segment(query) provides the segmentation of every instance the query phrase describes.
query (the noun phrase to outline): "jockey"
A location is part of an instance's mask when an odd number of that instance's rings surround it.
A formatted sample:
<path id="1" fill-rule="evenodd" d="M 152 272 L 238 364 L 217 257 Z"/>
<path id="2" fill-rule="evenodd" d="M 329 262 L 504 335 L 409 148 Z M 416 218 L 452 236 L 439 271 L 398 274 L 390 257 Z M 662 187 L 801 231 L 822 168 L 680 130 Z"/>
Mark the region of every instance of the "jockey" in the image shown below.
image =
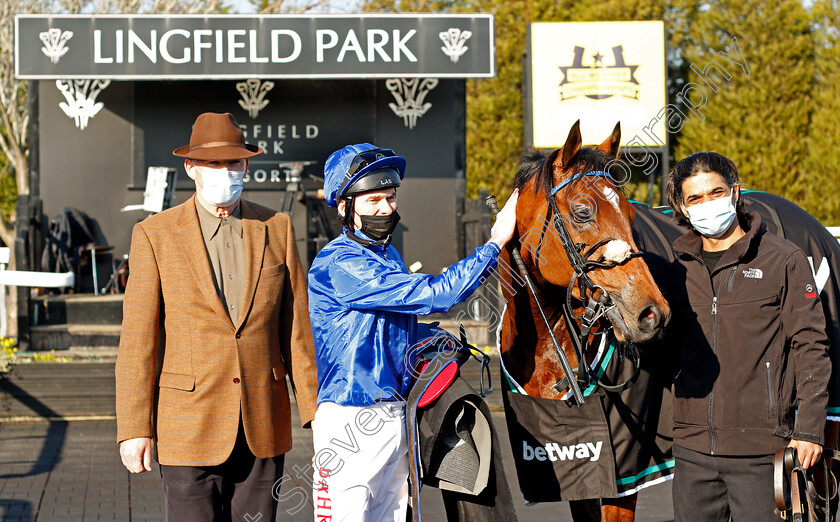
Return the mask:
<path id="1" fill-rule="evenodd" d="M 398 221 L 397 192 L 405 173 L 406 160 L 392 151 L 364 143 L 344 147 L 330 155 L 325 164 L 324 192 L 327 205 L 337 208 L 344 231 L 321 250 L 309 270 L 309 307 L 316 353 L 319 389 L 313 431 L 315 455 L 314 488 L 315 520 L 405 520 L 408 495 L 407 479 L 409 471 L 404 413 L 406 396 L 412 379 L 412 363 L 409 348 L 425 335 L 418 335 L 417 315 L 446 312 L 474 292 L 495 267 L 499 252 L 511 238 L 515 227 L 516 192 L 497 218 L 488 242 L 438 276 L 409 273 L 399 252 L 389 243 Z"/>

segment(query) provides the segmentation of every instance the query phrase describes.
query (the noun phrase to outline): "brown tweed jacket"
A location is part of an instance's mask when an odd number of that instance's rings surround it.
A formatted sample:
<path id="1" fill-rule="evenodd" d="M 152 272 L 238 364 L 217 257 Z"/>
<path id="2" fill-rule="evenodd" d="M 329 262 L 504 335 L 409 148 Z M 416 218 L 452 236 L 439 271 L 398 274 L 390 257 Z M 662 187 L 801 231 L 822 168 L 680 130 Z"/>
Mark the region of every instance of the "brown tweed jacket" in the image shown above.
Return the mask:
<path id="1" fill-rule="evenodd" d="M 262 459 L 282 454 L 291 449 L 291 410 L 285 375 L 291 377 L 301 420 L 305 428 L 316 411 L 317 378 L 307 301 L 306 278 L 299 261 L 293 229 L 288 216 L 242 199 L 241 206 L 246 266 L 245 290 L 237 325 L 232 322 L 216 292 L 213 277 L 200 230 L 194 195 L 189 201 L 138 223 L 134 228 L 130 253 L 130 275 L 124 301 L 124 315 L 116 372 L 118 441 L 139 437 L 154 437 L 159 463 L 167 465 L 208 466 L 224 463 L 234 446 L 241 411 L 247 442 L 253 454 Z"/>

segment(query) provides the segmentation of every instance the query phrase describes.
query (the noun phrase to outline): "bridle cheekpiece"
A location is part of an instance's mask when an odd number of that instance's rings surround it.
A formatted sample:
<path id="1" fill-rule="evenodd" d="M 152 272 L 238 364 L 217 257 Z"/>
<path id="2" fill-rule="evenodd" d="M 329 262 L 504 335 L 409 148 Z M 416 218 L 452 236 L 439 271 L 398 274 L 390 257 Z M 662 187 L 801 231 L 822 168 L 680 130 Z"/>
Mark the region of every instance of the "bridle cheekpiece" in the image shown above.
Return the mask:
<path id="1" fill-rule="evenodd" d="M 597 269 L 609 269 L 622 264 L 633 258 L 642 256 L 642 252 L 631 252 L 620 262 L 605 259 L 603 255 L 594 261 L 589 259 L 598 249 L 616 239 L 611 237 L 601 239 L 587 249 L 586 243 L 575 243 L 572 238 L 557 206 L 556 194 L 574 181 L 588 176 L 601 177 L 614 180 L 609 173 L 602 171 L 587 171 L 573 175 L 554 186 L 547 195 L 548 207 L 538 248 L 535 258 L 535 265 L 539 266 L 539 256 L 548 223 L 553 223 L 574 273 L 567 288 L 565 301 L 562 307 L 565 321 L 578 359 L 578 367 L 573 372 L 578 385 L 588 386 L 591 380 L 595 380 L 601 387 L 608 391 L 621 391 L 629 387 L 635 380 L 639 372 L 638 364 L 632 377 L 620 385 L 610 385 L 602 383 L 587 367 L 586 357 L 591 331 L 600 319 L 605 316 L 614 322 L 623 320 L 610 295 L 604 288 L 594 283 L 588 275 L 590 271 Z M 579 316 L 573 313 L 572 301 L 572 291 L 576 283 L 578 288 L 581 302 L 584 306 L 584 313 Z M 573 385 L 568 375 L 558 380 L 553 387 L 556 394 Z M 555 347 L 558 357 L 566 358 L 564 353 L 556 342 Z M 540 302 L 536 305 L 541 308 Z"/>

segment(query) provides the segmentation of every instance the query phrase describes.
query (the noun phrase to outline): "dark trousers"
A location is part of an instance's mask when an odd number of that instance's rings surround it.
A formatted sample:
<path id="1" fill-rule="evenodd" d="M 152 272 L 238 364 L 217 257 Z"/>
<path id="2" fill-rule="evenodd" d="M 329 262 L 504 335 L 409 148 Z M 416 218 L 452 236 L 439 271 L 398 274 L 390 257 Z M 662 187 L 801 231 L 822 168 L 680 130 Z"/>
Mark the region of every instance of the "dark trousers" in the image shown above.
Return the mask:
<path id="1" fill-rule="evenodd" d="M 273 522 L 276 516 L 277 502 L 272 494 L 274 485 L 283 475 L 284 455 L 265 459 L 256 458 L 249 450 L 241 423 L 236 442 L 229 458 L 222 465 L 202 467 L 160 465 L 167 522 L 244 522 Z"/>
<path id="2" fill-rule="evenodd" d="M 672 451 L 676 462 L 672 487 L 675 522 L 707 522 L 716 521 L 727 522 L 731 518 L 734 522 L 751 521 L 780 521 L 775 505 L 773 483 L 773 455 L 746 457 L 712 456 L 692 451 L 675 445 Z"/>

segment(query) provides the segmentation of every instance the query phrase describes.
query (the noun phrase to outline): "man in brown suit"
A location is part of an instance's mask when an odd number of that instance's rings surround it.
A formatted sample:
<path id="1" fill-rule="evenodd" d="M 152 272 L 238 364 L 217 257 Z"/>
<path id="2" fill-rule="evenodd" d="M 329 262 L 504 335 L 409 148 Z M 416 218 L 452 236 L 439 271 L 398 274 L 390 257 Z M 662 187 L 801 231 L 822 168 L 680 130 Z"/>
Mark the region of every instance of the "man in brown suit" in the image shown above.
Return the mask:
<path id="1" fill-rule="evenodd" d="M 291 449 L 291 417 L 286 375 L 290 376 L 302 424 L 307 428 L 316 410 L 317 378 L 307 302 L 306 276 L 299 263 L 291 221 L 286 215 L 241 199 L 242 179 L 250 157 L 263 153 L 259 147 L 245 143 L 244 135 L 231 114 L 204 113 L 195 120 L 189 144 L 173 152 L 184 159 L 185 171 L 196 182 L 197 194 L 184 203 L 135 225 L 130 252 L 131 273 L 125 295 L 123 326 L 116 369 L 118 438 L 122 462 L 132 474 L 151 470 L 151 447 L 154 439 L 161 473 L 168 520 L 274 520 L 277 507 L 271 488 L 282 475 L 284 454 Z"/>

